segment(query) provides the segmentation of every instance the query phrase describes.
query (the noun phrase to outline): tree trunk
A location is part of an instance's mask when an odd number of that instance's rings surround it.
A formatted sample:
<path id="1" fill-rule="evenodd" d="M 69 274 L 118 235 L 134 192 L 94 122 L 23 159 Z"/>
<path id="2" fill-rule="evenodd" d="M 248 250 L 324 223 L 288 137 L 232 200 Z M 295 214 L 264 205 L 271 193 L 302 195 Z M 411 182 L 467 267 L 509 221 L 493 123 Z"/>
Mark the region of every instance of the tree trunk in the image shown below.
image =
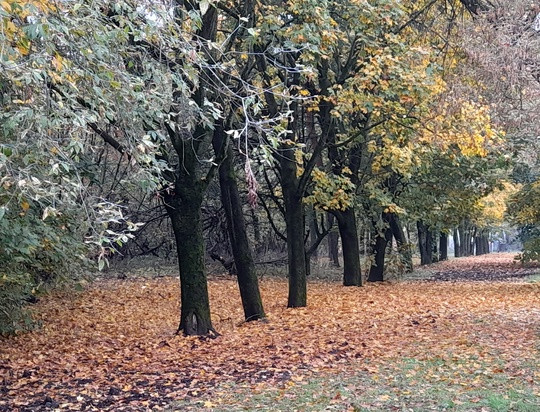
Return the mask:
<path id="1" fill-rule="evenodd" d="M 285 210 L 288 262 L 289 288 L 288 307 L 305 307 L 307 304 L 307 286 L 306 259 L 304 239 L 305 231 L 305 219 L 304 206 L 302 200 L 302 194 L 298 192 L 299 184 L 299 180 L 297 176 L 297 167 L 294 152 L 295 149 L 284 142 L 279 151 L 279 160 L 281 168 L 281 181 Z"/>
<path id="2" fill-rule="evenodd" d="M 475 239 L 477 235 L 477 230 L 476 226 L 473 226 L 470 232 L 470 237 L 469 246 L 470 244 L 469 251 L 469 256 L 474 256 L 475 252 Z"/>
<path id="3" fill-rule="evenodd" d="M 466 221 L 462 221 L 458 227 L 459 234 L 461 242 L 460 243 L 460 250 L 459 254 L 461 257 L 470 256 L 473 252 L 474 246 L 472 242 L 472 229 L 471 225 Z"/>
<path id="4" fill-rule="evenodd" d="M 461 242 L 460 234 L 458 228 L 455 228 L 453 232 L 454 244 L 454 256 L 457 258 L 461 257 L 461 246 L 462 240 Z"/>
<path id="5" fill-rule="evenodd" d="M 418 237 L 418 241 L 421 258 L 421 265 L 431 264 L 433 260 L 432 258 L 433 248 L 433 241 L 431 232 L 428 227 L 421 221 L 417 221 Z"/>
<path id="6" fill-rule="evenodd" d="M 432 263 L 434 263 L 438 262 L 439 258 L 439 249 L 438 251 L 439 243 L 439 239 L 440 231 L 436 231 L 436 232 L 428 228 L 429 234 L 431 235 L 432 253 Z"/>
<path id="7" fill-rule="evenodd" d="M 378 233 L 375 240 L 375 244 L 373 250 L 374 257 L 374 261 L 370 268 L 368 278 L 368 282 L 380 282 L 384 281 L 384 270 L 385 256 L 386 250 L 388 243 L 391 239 L 392 235 L 392 231 L 390 227 L 385 229 L 382 236 Z M 387 214 L 383 214 L 383 219 L 388 222 Z M 373 227 L 376 227 L 375 223 Z"/>
<path id="8" fill-rule="evenodd" d="M 256 212 L 254 208 L 251 208 L 250 212 L 252 220 L 253 234 L 255 242 L 256 253 L 258 254 L 259 253 L 262 242 L 261 232 L 259 219 Z"/>
<path id="9" fill-rule="evenodd" d="M 221 199 L 225 212 L 231 246 L 237 273 L 237 278 L 245 319 L 247 321 L 257 320 L 265 317 L 256 271 L 251 249 L 249 244 L 243 210 L 233 165 L 233 148 L 229 145 L 226 150 L 226 156 L 219 167 L 219 176 Z M 213 144 L 215 152 L 219 154 L 223 144 L 227 144 L 227 138 L 222 127 L 216 127 L 214 134 Z"/>
<path id="10" fill-rule="evenodd" d="M 489 254 L 489 237 L 486 231 L 480 231 L 475 238 L 476 254 L 477 255 Z"/>
<path id="11" fill-rule="evenodd" d="M 406 268 L 406 273 L 410 273 L 413 271 L 412 254 L 409 246 L 405 237 L 405 235 L 398 216 L 393 213 L 389 215 L 390 225 L 391 230 L 394 237 L 396 241 L 398 251 L 404 259 Z"/>
<path id="12" fill-rule="evenodd" d="M 351 207 L 344 211 L 336 212 L 336 218 L 338 222 L 338 226 L 342 244 L 343 256 L 343 266 L 344 270 L 343 275 L 343 282 L 344 286 L 362 286 L 362 277 L 360 261 L 359 243 L 354 209 Z"/>
<path id="13" fill-rule="evenodd" d="M 217 332 L 212 328 L 207 283 L 204 261 L 204 243 L 202 230 L 201 211 L 203 192 L 195 184 L 191 187 L 184 187 L 181 195 L 177 192 L 165 197 L 166 209 L 170 217 L 176 243 L 180 271 L 181 293 L 181 308 L 180 323 L 177 333 L 181 331 L 186 335 L 205 335 Z"/>
<path id="14" fill-rule="evenodd" d="M 317 219 L 317 215 L 313 205 L 309 205 L 308 208 L 307 214 L 309 225 L 310 245 L 316 244 L 318 240 Z M 309 258 L 318 258 L 318 247 L 314 247 L 311 251 Z"/>
<path id="15" fill-rule="evenodd" d="M 442 261 L 448 260 L 448 237 L 447 233 L 443 232 L 440 233 L 439 242 L 439 260 Z"/>
<path id="16" fill-rule="evenodd" d="M 181 331 L 186 335 L 218 335 L 212 326 L 211 319 L 207 280 L 204 261 L 204 245 L 201 214 L 202 203 L 204 194 L 213 176 L 214 168 L 210 168 L 205 177 L 201 177 L 201 170 L 199 158 L 207 143 L 209 144 L 212 136 L 209 129 L 199 123 L 193 132 L 177 133 L 176 128 L 165 121 L 166 128 L 175 151 L 181 163 L 176 169 L 174 175 L 174 189 L 170 188 L 164 192 L 164 201 L 167 212 L 171 220 L 177 248 L 180 273 L 181 293 L 181 299 L 180 322 L 177 333 Z M 215 39 L 217 31 L 218 15 L 217 9 L 211 7 L 203 17 L 201 26 L 197 33 L 197 37 L 208 40 Z M 193 91 L 191 97 L 198 107 L 202 107 L 207 97 L 208 88 L 203 83 Z M 208 59 L 212 59 L 210 49 L 206 48 L 202 51 Z"/>
<path id="17" fill-rule="evenodd" d="M 339 235 L 338 231 L 332 229 L 328 235 L 328 252 L 330 261 L 332 262 L 334 266 L 338 267 L 340 266 L 339 259 Z M 333 214 L 328 213 L 328 223 L 329 227 L 333 227 L 335 218 Z"/>
<path id="18" fill-rule="evenodd" d="M 482 250 L 482 239 L 480 235 L 477 235 L 474 240 L 475 246 L 475 255 L 478 256 L 484 254 Z"/>

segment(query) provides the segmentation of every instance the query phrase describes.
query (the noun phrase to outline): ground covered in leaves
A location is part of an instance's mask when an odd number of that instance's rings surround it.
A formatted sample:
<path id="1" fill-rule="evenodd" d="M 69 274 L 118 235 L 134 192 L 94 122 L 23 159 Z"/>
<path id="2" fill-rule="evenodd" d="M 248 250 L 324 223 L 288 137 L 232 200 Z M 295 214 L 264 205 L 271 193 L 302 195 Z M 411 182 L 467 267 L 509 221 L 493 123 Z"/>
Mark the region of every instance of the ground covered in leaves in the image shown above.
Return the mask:
<path id="1" fill-rule="evenodd" d="M 308 308 L 285 309 L 287 288 L 285 280 L 264 278 L 261 285 L 268 321 L 243 324 L 240 300 L 234 278 L 212 279 L 210 288 L 214 325 L 223 335 L 215 340 L 174 336 L 178 320 L 179 285 L 175 278 L 111 280 L 97 282 L 83 292 L 66 292 L 45 298 L 38 305 L 42 329 L 0 341 L 0 411 L 91 410 L 99 411 L 202 410 L 229 411 L 254 410 L 281 411 L 425 411 L 429 410 L 540 411 L 540 286 L 537 268 L 526 273 L 505 254 L 482 258 L 465 258 L 431 266 L 424 274 L 426 279 L 368 285 L 362 288 L 346 288 L 332 282 L 309 283 Z"/>

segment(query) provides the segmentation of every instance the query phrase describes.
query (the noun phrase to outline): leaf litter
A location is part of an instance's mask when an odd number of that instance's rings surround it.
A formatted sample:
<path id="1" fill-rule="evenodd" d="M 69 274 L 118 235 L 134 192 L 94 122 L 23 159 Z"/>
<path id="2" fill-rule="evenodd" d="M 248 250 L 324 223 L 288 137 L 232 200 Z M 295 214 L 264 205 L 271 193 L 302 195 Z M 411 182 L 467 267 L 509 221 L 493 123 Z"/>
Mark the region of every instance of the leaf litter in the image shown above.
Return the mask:
<path id="1" fill-rule="evenodd" d="M 312 377 L 360 371 L 382 380 L 394 377 L 393 362 L 405 359 L 424 361 L 451 359 L 456 370 L 456 385 L 463 374 L 506 372 L 537 386 L 540 374 L 532 372 L 525 376 L 515 362 L 538 361 L 540 314 L 540 284 L 523 282 L 463 282 L 404 281 L 368 285 L 362 288 L 346 287 L 331 282 L 310 282 L 307 308 L 286 309 L 287 281 L 282 279 L 265 279 L 260 282 L 268 320 L 245 323 L 235 279 L 220 277 L 209 281 L 214 326 L 223 335 L 216 339 L 175 336 L 179 313 L 179 284 L 176 278 L 109 280 L 98 281 L 84 291 L 53 294 L 39 302 L 37 316 L 42 322 L 42 329 L 0 341 L 0 411 L 83 410 L 110 411 L 167 410 L 168 406 L 177 401 L 202 400 L 201 409 L 209 409 L 227 395 L 222 392 L 223 384 L 233 384 L 254 391 L 264 388 L 287 388 Z M 504 266 L 509 274 L 518 268 L 508 256 L 506 261 L 474 258 L 461 259 L 439 265 L 435 270 L 443 274 L 445 265 L 450 265 L 449 273 L 462 273 L 479 265 L 486 271 L 490 264 L 499 269 Z M 500 370 L 483 370 L 481 364 L 499 365 Z M 431 379 L 437 380 L 437 368 L 433 368 Z"/>

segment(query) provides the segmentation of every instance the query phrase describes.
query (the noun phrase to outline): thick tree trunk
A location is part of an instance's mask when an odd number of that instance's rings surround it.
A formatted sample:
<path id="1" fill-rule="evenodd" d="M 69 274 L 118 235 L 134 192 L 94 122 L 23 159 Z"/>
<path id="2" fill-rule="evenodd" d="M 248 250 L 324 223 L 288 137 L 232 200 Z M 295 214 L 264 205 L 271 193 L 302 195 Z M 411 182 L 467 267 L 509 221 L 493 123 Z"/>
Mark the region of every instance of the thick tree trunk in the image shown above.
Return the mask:
<path id="1" fill-rule="evenodd" d="M 418 237 L 418 241 L 421 258 L 421 265 L 431 264 L 433 261 L 432 255 L 433 251 L 433 240 L 431 232 L 428 227 L 421 221 L 417 221 Z"/>
<path id="2" fill-rule="evenodd" d="M 402 227 L 398 216 L 393 213 L 389 215 L 390 222 L 390 226 L 393 235 L 396 241 L 397 247 L 399 252 L 403 258 L 405 263 L 406 269 L 405 268 L 406 273 L 410 273 L 413 271 L 412 254 L 409 246 L 406 239 L 405 234 Z"/>
<path id="3" fill-rule="evenodd" d="M 210 309 L 204 261 L 204 244 L 201 217 L 201 208 L 203 196 L 203 191 L 196 187 L 189 188 L 185 187 L 181 196 L 176 193 L 166 197 L 166 208 L 170 218 L 176 242 L 180 272 L 181 292 L 181 308 L 180 323 L 177 333 L 181 331 L 186 335 L 204 335 L 216 333 L 212 326 L 210 313 Z"/>
<path id="4" fill-rule="evenodd" d="M 448 260 L 448 237 L 447 233 L 443 232 L 440 233 L 439 242 L 439 260 L 442 261 Z"/>
<path id="5" fill-rule="evenodd" d="M 374 257 L 374 261 L 370 268 L 368 278 L 368 282 L 380 282 L 384 281 L 384 270 L 385 256 L 386 250 L 388 243 L 391 239 L 392 235 L 392 231 L 390 227 L 389 227 L 383 231 L 385 232 L 382 237 L 381 234 L 377 234 L 373 251 Z M 383 219 L 388 222 L 387 214 L 383 214 Z"/>
<path id="6" fill-rule="evenodd" d="M 472 232 L 473 228 L 468 221 L 462 221 L 458 227 L 459 235 L 461 242 L 460 241 L 459 255 L 460 257 L 471 256 L 474 251 L 474 245 L 472 241 Z"/>
<path id="7" fill-rule="evenodd" d="M 475 255 L 478 256 L 479 256 L 485 253 L 482 250 L 482 241 L 481 236 L 477 235 L 474 240 L 475 250 Z"/>
<path id="8" fill-rule="evenodd" d="M 360 261 L 360 256 L 358 234 L 357 230 L 355 213 L 354 209 L 351 207 L 344 211 L 336 212 L 336 218 L 338 222 L 338 226 L 342 244 L 343 256 L 343 266 L 344 270 L 343 275 L 343 282 L 344 286 L 362 286 L 362 277 Z"/>
<path id="9" fill-rule="evenodd" d="M 339 232 L 333 229 L 328 233 L 328 255 L 330 260 L 334 266 L 338 267 L 340 266 L 339 259 Z M 329 227 L 333 227 L 335 218 L 333 214 L 328 213 L 328 223 Z"/>
<path id="10" fill-rule="evenodd" d="M 165 207 L 170 218 L 176 242 L 180 272 L 181 294 L 180 322 L 177 333 L 181 331 L 186 335 L 218 335 L 212 326 L 207 281 L 204 260 L 204 244 L 202 228 L 201 209 L 204 194 L 213 175 L 213 167 L 208 171 L 204 179 L 200 176 L 201 170 L 199 158 L 203 149 L 210 141 L 211 135 L 209 130 L 200 123 L 191 134 L 187 130 L 178 134 L 177 129 L 183 129 L 182 125 L 175 125 L 165 122 L 170 139 L 181 163 L 174 172 L 174 187 L 164 192 Z M 218 13 L 216 8 L 210 8 L 202 18 L 202 24 L 197 33 L 197 37 L 209 40 L 215 39 L 217 31 Z M 202 107 L 207 97 L 208 88 L 202 84 L 193 91 L 191 97 L 198 107 Z M 205 46 L 202 51 L 208 59 L 212 59 L 210 49 Z M 206 45 L 206 41 L 200 43 Z"/>
<path id="11" fill-rule="evenodd" d="M 233 153 L 231 145 L 226 150 L 226 156 L 219 168 L 219 178 L 222 204 L 224 208 L 232 251 L 236 267 L 238 284 L 246 321 L 258 320 L 265 317 L 256 271 L 248 238 L 241 200 L 233 165 Z M 215 152 L 219 153 L 223 144 L 227 143 L 223 128 L 217 127 L 214 133 L 213 143 Z"/>
<path id="12" fill-rule="evenodd" d="M 304 206 L 302 200 L 302 194 L 298 193 L 299 181 L 296 173 L 297 167 L 294 152 L 295 149 L 289 145 L 283 144 L 279 152 L 279 160 L 281 168 L 281 181 L 285 210 L 288 262 L 289 288 L 288 307 L 305 307 L 307 304 L 307 279 L 305 246 L 304 242 L 305 228 L 305 219 Z"/>
<path id="13" fill-rule="evenodd" d="M 490 253 L 489 252 L 489 237 L 487 232 L 486 231 L 482 231 L 475 236 L 476 255 L 481 255 Z"/>

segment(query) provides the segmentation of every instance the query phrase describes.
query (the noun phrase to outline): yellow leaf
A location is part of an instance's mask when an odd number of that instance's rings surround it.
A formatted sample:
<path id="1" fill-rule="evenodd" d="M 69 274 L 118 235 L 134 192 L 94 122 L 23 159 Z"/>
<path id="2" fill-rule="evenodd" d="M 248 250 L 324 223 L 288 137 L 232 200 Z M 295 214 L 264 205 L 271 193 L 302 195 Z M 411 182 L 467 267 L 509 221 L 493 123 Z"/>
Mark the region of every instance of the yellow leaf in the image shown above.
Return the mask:
<path id="1" fill-rule="evenodd" d="M 52 62 L 52 63 L 55 69 L 60 72 L 63 69 L 64 65 L 63 61 L 64 59 L 58 54 L 57 54 L 53 57 Z"/>

